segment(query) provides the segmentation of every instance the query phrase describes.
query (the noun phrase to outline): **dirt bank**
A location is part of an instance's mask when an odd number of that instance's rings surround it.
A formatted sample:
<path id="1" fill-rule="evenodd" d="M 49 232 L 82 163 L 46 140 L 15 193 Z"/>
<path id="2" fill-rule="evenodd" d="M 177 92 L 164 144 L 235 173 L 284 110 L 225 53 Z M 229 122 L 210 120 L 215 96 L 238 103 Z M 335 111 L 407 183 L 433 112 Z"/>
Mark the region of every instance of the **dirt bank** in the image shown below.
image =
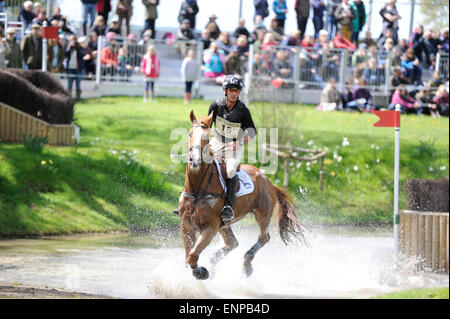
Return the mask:
<path id="1" fill-rule="evenodd" d="M 19 299 L 111 299 L 111 297 L 99 295 L 66 291 L 62 289 L 52 288 L 47 288 L 28 286 L 20 284 L 13 284 L 4 282 L 0 282 L 0 299 L 4 298 Z"/>

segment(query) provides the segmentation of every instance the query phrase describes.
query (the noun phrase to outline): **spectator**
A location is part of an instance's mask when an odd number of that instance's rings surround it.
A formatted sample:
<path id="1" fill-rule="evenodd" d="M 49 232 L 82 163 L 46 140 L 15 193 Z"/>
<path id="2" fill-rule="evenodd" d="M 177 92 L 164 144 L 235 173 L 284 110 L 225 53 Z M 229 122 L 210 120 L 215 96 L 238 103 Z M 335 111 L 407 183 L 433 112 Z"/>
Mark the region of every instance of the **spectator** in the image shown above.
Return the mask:
<path id="1" fill-rule="evenodd" d="M 18 17 L 18 21 L 22 22 L 24 25 L 24 29 L 27 30 L 31 24 L 35 16 L 33 12 L 33 2 L 31 1 L 25 1 L 23 7 L 20 12 Z"/>
<path id="2" fill-rule="evenodd" d="M 241 57 L 245 59 L 245 57 L 248 57 L 249 53 L 249 47 L 247 37 L 246 39 L 245 35 L 240 35 L 236 40 L 236 47 Z"/>
<path id="3" fill-rule="evenodd" d="M 294 83 L 290 83 L 289 80 L 292 80 L 293 72 L 293 68 L 289 61 L 289 51 L 285 50 L 278 50 L 276 53 L 275 58 L 272 63 L 271 70 L 272 70 L 271 75 L 274 79 L 281 80 L 281 88 L 292 88 Z"/>
<path id="4" fill-rule="evenodd" d="M 258 29 L 253 32 L 252 36 L 252 38 L 254 38 L 253 44 L 254 44 L 256 48 L 261 48 L 262 45 L 264 41 L 264 39 L 267 33 L 266 32 L 264 29 Z M 256 37 L 253 36 L 256 32 Z M 271 36 L 273 37 L 272 34 Z"/>
<path id="5" fill-rule="evenodd" d="M 337 22 L 338 28 L 338 30 L 342 31 L 343 36 L 348 40 L 352 39 L 351 38 L 353 28 L 353 24 L 352 22 L 356 15 L 352 7 L 348 4 L 348 0 L 342 0 L 341 4 L 338 5 L 335 12 L 335 17 Z"/>
<path id="6" fill-rule="evenodd" d="M 354 102 L 352 90 L 353 92 L 353 80 L 350 78 L 345 81 L 345 84 L 342 92 L 341 95 L 343 109 L 346 111 L 350 111 L 354 110 L 360 112 L 363 110 L 359 108 L 357 104 L 353 102 L 353 100 Z"/>
<path id="7" fill-rule="evenodd" d="M 59 43 L 58 39 L 50 39 L 49 38 L 48 43 L 47 54 L 48 52 L 47 61 L 47 70 L 51 72 L 52 73 L 62 73 L 64 70 L 63 64 L 65 57 L 65 50 L 61 44 Z"/>
<path id="8" fill-rule="evenodd" d="M 318 48 L 328 48 L 328 31 L 324 30 L 320 30 L 318 36 L 318 41 L 315 42 L 315 47 Z"/>
<path id="9" fill-rule="evenodd" d="M 203 55 L 204 69 L 204 76 L 207 78 L 222 78 L 225 76 L 224 71 L 224 65 L 226 58 L 223 50 L 219 49 L 216 43 L 212 42 L 209 49 L 204 51 Z"/>
<path id="10" fill-rule="evenodd" d="M 443 79 L 438 71 L 434 71 L 432 75 L 432 78 L 428 81 L 427 86 L 432 88 L 436 88 L 440 86 L 444 82 Z"/>
<path id="11" fill-rule="evenodd" d="M 337 80 L 338 82 L 339 78 L 340 62 L 340 58 L 339 54 L 332 48 L 335 48 L 333 40 L 329 42 L 328 50 L 325 51 L 323 55 L 323 61 L 321 69 L 321 74 L 322 78 L 326 81 L 330 79 L 331 77 Z"/>
<path id="12" fill-rule="evenodd" d="M 379 108 L 373 105 L 372 102 L 372 96 L 370 92 L 366 87 L 366 83 L 365 79 L 362 77 L 358 79 L 358 84 L 354 89 L 352 93 L 353 98 L 353 102 L 356 103 L 357 107 L 368 112 L 372 109 L 379 109 Z"/>
<path id="13" fill-rule="evenodd" d="M 376 40 L 375 42 L 372 38 L 371 31 L 369 30 L 367 30 L 365 34 L 365 38 L 359 41 L 359 44 L 364 43 L 369 47 L 373 45 L 377 46 L 376 45 Z"/>
<path id="14" fill-rule="evenodd" d="M 97 4 L 96 8 L 98 15 L 102 16 L 103 17 L 104 25 L 106 26 L 108 21 L 108 17 L 109 13 L 112 9 L 110 0 L 97 0 Z"/>
<path id="15" fill-rule="evenodd" d="M 406 51 L 408 48 L 408 44 L 405 39 L 400 39 L 397 45 L 395 46 L 398 47 L 401 51 L 402 53 L 406 52 Z"/>
<path id="16" fill-rule="evenodd" d="M 310 4 L 309 0 L 296 0 L 294 9 L 295 7 L 297 22 L 297 29 L 301 31 L 301 33 L 302 39 L 305 34 L 306 27 L 309 15 L 310 9 Z"/>
<path id="17" fill-rule="evenodd" d="M 157 9 L 158 4 L 159 6 L 159 0 L 142 0 L 142 2 L 146 8 L 145 23 L 143 34 L 146 30 L 151 30 L 151 38 L 155 40 L 155 23 L 158 16 Z"/>
<path id="18" fill-rule="evenodd" d="M 349 50 L 353 50 L 356 49 L 356 46 L 345 37 L 344 34 L 343 30 L 339 29 L 333 41 L 334 44 L 336 48 L 340 48 Z M 342 0 L 345 1 L 347 0 Z"/>
<path id="19" fill-rule="evenodd" d="M 9 54 L 6 54 L 5 57 L 7 62 L 6 67 L 9 68 L 21 68 L 23 67 L 22 56 L 22 52 L 20 46 L 21 45 L 17 42 L 16 35 L 16 31 L 14 28 L 10 27 L 6 29 L 6 38 L 7 46 L 9 46 L 10 50 Z"/>
<path id="20" fill-rule="evenodd" d="M 359 39 L 359 34 L 362 30 L 365 24 L 366 20 L 366 10 L 364 2 L 361 0 L 354 0 L 351 4 L 352 7 L 355 13 L 355 17 L 352 21 L 353 26 L 352 31 L 351 41 L 356 44 L 358 43 Z"/>
<path id="21" fill-rule="evenodd" d="M 225 74 L 237 74 L 241 76 L 243 72 L 242 71 L 243 64 L 241 58 L 241 56 L 238 50 L 237 46 L 232 46 L 230 54 L 227 56 L 225 64 Z"/>
<path id="22" fill-rule="evenodd" d="M 302 41 L 301 42 L 301 46 L 305 48 L 306 48 L 307 52 L 312 52 L 311 48 L 315 47 L 314 46 L 314 38 L 309 35 L 305 35 Z"/>
<path id="23" fill-rule="evenodd" d="M 68 80 L 68 90 L 70 95 L 72 95 L 73 80 L 77 81 L 76 82 L 76 101 L 79 101 L 81 97 L 81 76 L 84 69 L 84 60 L 83 62 L 84 50 L 79 44 L 75 35 L 71 35 L 69 39 L 69 43 L 65 52 L 65 64 Z"/>
<path id="24" fill-rule="evenodd" d="M 154 83 L 156 79 L 160 77 L 160 61 L 158 56 L 154 45 L 149 45 L 147 53 L 143 58 L 141 64 L 141 72 L 145 77 L 145 86 L 143 102 L 147 102 L 148 98 L 152 102 L 154 102 L 155 93 L 154 92 Z"/>
<path id="25" fill-rule="evenodd" d="M 314 88 L 314 85 L 310 83 L 312 82 L 323 83 L 323 78 L 317 73 L 319 73 L 317 67 L 320 63 L 315 65 L 313 61 L 309 55 L 305 52 L 301 51 L 299 55 L 300 69 L 300 81 L 305 82 L 310 82 L 306 85 L 300 87 L 303 88 L 310 88 L 308 87 Z"/>
<path id="26" fill-rule="evenodd" d="M 285 0 L 274 0 L 273 3 L 272 7 L 275 14 L 278 25 L 283 31 L 284 34 L 285 25 L 286 15 L 288 11 L 287 7 L 286 2 Z"/>
<path id="27" fill-rule="evenodd" d="M 33 13 L 35 17 L 37 17 L 42 9 L 42 4 L 39 2 L 34 2 L 33 5 Z"/>
<path id="28" fill-rule="evenodd" d="M 434 97 L 433 96 L 433 101 L 437 106 L 440 115 L 445 116 L 449 116 L 449 94 L 445 86 L 446 85 L 440 84 L 442 85 L 439 85 L 438 89 Z"/>
<path id="29" fill-rule="evenodd" d="M 73 31 L 68 28 L 67 21 L 65 16 L 61 15 L 61 11 L 60 7 L 56 6 L 53 9 L 53 14 L 49 19 L 49 21 L 52 26 L 56 26 L 58 27 L 65 33 L 69 34 L 73 34 Z M 94 15 L 92 19 L 94 22 L 95 16 L 95 8 L 94 10 Z M 53 21 L 57 21 L 56 25 L 55 25 Z M 91 23 L 91 27 L 92 25 L 94 23 Z"/>
<path id="30" fill-rule="evenodd" d="M 301 34 L 300 30 L 296 30 L 285 40 L 287 46 L 294 46 L 292 47 L 300 46 L 301 42 Z"/>
<path id="31" fill-rule="evenodd" d="M 419 104 L 419 107 L 417 113 L 420 115 L 426 114 L 427 115 L 432 115 L 433 118 L 440 117 L 440 116 L 437 105 L 435 104 L 433 100 L 433 96 L 431 93 L 430 89 L 426 87 L 424 87 L 416 94 L 415 98 Z"/>
<path id="32" fill-rule="evenodd" d="M 142 35 L 142 38 L 138 43 L 139 46 L 143 46 L 147 47 L 149 44 L 152 38 L 153 32 L 152 34 L 152 30 L 148 29 L 144 31 Z"/>
<path id="33" fill-rule="evenodd" d="M 392 97 L 393 94 L 395 89 L 400 85 L 402 84 L 406 84 L 407 85 L 412 83 L 410 79 L 404 76 L 401 71 L 401 67 L 399 66 L 395 66 L 393 69 L 393 74 L 391 78 L 390 85 L 392 89 L 390 93 L 391 97 Z"/>
<path id="34" fill-rule="evenodd" d="M 42 69 L 42 44 L 41 27 L 37 24 L 33 24 L 31 28 L 31 33 L 25 37 L 22 43 L 21 50 L 22 48 L 22 53 L 27 69 Z"/>
<path id="35" fill-rule="evenodd" d="M 441 46 L 441 50 L 447 53 L 449 53 L 449 28 L 447 27 L 446 29 L 445 27 L 439 37 L 439 39 Z"/>
<path id="36" fill-rule="evenodd" d="M 272 46 L 276 46 L 278 44 L 273 38 L 273 37 L 272 33 L 266 33 L 264 37 L 264 39 L 262 45 L 262 49 L 263 51 L 267 50 L 271 50 Z"/>
<path id="37" fill-rule="evenodd" d="M 195 37 L 193 29 L 192 29 L 190 24 L 190 20 L 186 19 L 184 19 L 181 24 L 180 27 L 177 31 L 177 32 L 176 36 L 177 40 L 188 41 L 195 39 Z"/>
<path id="38" fill-rule="evenodd" d="M 317 39 L 319 34 L 320 30 L 322 30 L 324 25 L 323 19 L 323 15 L 326 8 L 324 4 L 323 0 L 312 0 L 311 4 L 313 8 L 313 23 L 315 32 L 314 34 L 314 38 Z"/>
<path id="39" fill-rule="evenodd" d="M 269 7 L 267 0 L 254 0 L 254 4 L 255 12 L 254 16 L 255 20 L 255 25 L 257 25 L 256 18 L 258 16 L 260 17 L 260 21 L 261 21 L 265 20 L 263 19 L 269 16 L 269 11 L 268 7 Z"/>
<path id="40" fill-rule="evenodd" d="M 118 49 L 118 60 L 117 69 L 116 69 L 120 77 L 125 78 L 127 78 L 126 81 L 128 81 L 128 79 L 131 76 L 133 72 L 133 68 L 131 64 L 130 57 L 128 56 L 127 47 L 125 46 Z"/>
<path id="41" fill-rule="evenodd" d="M 94 22 L 96 15 L 96 8 L 97 0 L 81 0 L 83 8 L 83 35 L 85 35 L 86 37 L 87 31 L 88 15 L 90 19 L 89 29 L 91 28 Z"/>
<path id="42" fill-rule="evenodd" d="M 365 80 L 368 85 L 374 86 L 378 86 L 384 83 L 385 79 L 384 72 L 384 68 L 382 67 L 378 67 L 377 63 L 377 59 L 372 57 L 373 58 L 369 58 L 366 68 L 363 71 L 362 76 Z"/>
<path id="43" fill-rule="evenodd" d="M 320 105 L 318 107 L 319 110 L 326 111 L 330 111 L 337 110 L 338 107 L 341 101 L 341 96 L 339 92 L 336 87 L 336 81 L 334 78 L 330 78 L 327 83 L 327 84 L 323 89 L 321 93 Z"/>
<path id="44" fill-rule="evenodd" d="M 219 27 L 216 21 L 217 17 L 215 14 L 214 14 L 209 17 L 209 20 L 205 27 L 205 29 L 209 30 L 210 32 L 210 37 L 214 40 L 216 40 L 221 32 Z"/>
<path id="45" fill-rule="evenodd" d="M 416 57 L 412 48 L 409 48 L 405 53 L 403 58 L 401 62 L 402 69 L 402 73 L 408 78 L 411 80 L 414 85 L 423 85 L 421 80 L 422 72 L 421 68 L 419 64 L 419 60 Z"/>
<path id="46" fill-rule="evenodd" d="M 418 59 L 420 60 L 422 59 L 423 43 L 423 35 L 424 31 L 422 25 L 419 25 L 418 27 L 414 29 L 412 34 L 410 38 L 410 43 L 409 47 L 413 48 L 415 52 L 415 55 L 420 58 Z"/>
<path id="47" fill-rule="evenodd" d="M 401 61 L 403 54 L 403 52 L 396 46 L 392 48 L 393 53 L 391 57 L 391 65 L 394 66 L 401 66 Z"/>
<path id="48" fill-rule="evenodd" d="M 396 103 L 397 105 L 398 103 L 401 107 L 401 113 L 412 114 L 417 114 L 417 111 L 419 107 L 419 103 L 413 98 L 409 96 L 407 91 L 404 85 L 403 84 L 398 86 L 394 93 L 392 97 L 391 103 L 388 107 L 389 110 L 395 110 Z"/>
<path id="49" fill-rule="evenodd" d="M 102 74 L 104 75 L 108 74 L 109 75 L 114 75 L 117 67 L 118 61 L 118 54 L 116 46 L 116 42 L 115 40 L 116 34 L 112 32 L 106 33 L 106 45 L 102 49 L 100 54 L 101 58 L 101 64 Z"/>
<path id="50" fill-rule="evenodd" d="M 394 44 L 393 45 L 393 40 L 392 38 L 388 38 L 385 42 L 383 47 L 381 48 L 380 49 L 378 53 L 378 64 L 384 66 L 389 59 L 391 59 L 391 66 L 392 64 L 392 59 L 393 55 L 392 55 Z"/>
<path id="51" fill-rule="evenodd" d="M 380 34 L 380 38 L 388 28 L 393 30 L 392 31 L 393 33 L 392 37 L 394 41 L 394 45 L 398 43 L 398 32 L 399 26 L 397 21 L 401 19 L 401 17 L 398 13 L 396 6 L 396 0 L 388 0 L 385 6 L 379 12 L 383 20 L 383 26 L 382 33 Z"/>
<path id="52" fill-rule="evenodd" d="M 250 41 L 250 34 L 245 25 L 246 22 L 244 18 L 242 18 L 239 20 L 239 24 L 238 26 L 235 30 L 233 34 L 234 37 L 237 38 L 241 35 L 245 35 Z"/>
<path id="53" fill-rule="evenodd" d="M 107 29 L 106 28 L 106 33 L 108 33 L 112 32 L 119 36 L 121 35 L 121 32 L 119 23 L 119 19 L 116 15 L 111 21 L 111 22 Z"/>
<path id="54" fill-rule="evenodd" d="M 86 74 L 95 74 L 96 72 L 96 68 L 98 39 L 97 35 L 95 32 L 91 32 L 88 39 L 86 40 L 87 44 L 86 49 L 85 47 L 86 52 L 84 57 L 83 58 L 85 66 L 85 70 Z M 79 43 L 83 46 L 85 42 L 84 43 L 80 37 Z"/>
<path id="55" fill-rule="evenodd" d="M 230 39 L 230 36 L 228 32 L 221 32 L 217 40 L 215 42 L 219 49 L 223 50 L 225 55 L 227 55 L 230 53 L 232 45 L 232 43 Z"/>
<path id="56" fill-rule="evenodd" d="M 40 25 L 42 27 L 44 22 L 48 23 L 47 24 L 47 26 L 50 26 L 50 23 L 48 19 L 47 18 L 46 11 L 45 9 L 41 9 L 37 17 L 33 19 L 32 23 Z"/>
<path id="57" fill-rule="evenodd" d="M 335 16 L 335 12 L 338 6 L 341 2 L 341 0 L 327 0 L 327 17 L 328 35 L 330 40 L 334 38 L 336 34 L 337 30 L 337 22 Z"/>
<path id="58" fill-rule="evenodd" d="M 424 66 L 427 67 L 431 65 L 431 61 L 430 58 L 438 53 L 438 49 L 437 47 L 438 43 L 434 37 L 434 34 L 432 30 L 426 30 L 428 31 L 424 32 L 423 39 L 423 58 L 418 60 L 420 60 L 424 62 Z"/>
<path id="59" fill-rule="evenodd" d="M 204 29 L 201 34 L 200 42 L 201 41 L 202 41 L 204 50 L 208 49 L 211 43 L 211 39 L 209 30 Z"/>
<path id="60" fill-rule="evenodd" d="M 182 63 L 181 70 L 181 74 L 182 78 L 185 83 L 185 89 L 183 97 L 185 105 L 191 102 L 192 91 L 192 87 L 195 81 L 197 80 L 198 68 L 199 67 L 195 59 L 195 50 L 190 49 Z"/>
<path id="61" fill-rule="evenodd" d="M 6 56 L 10 54 L 11 51 L 8 43 L 6 39 L 6 37 L 5 39 L 1 33 L 0 35 L 0 70 L 5 69 L 6 67 Z"/>
<path id="62" fill-rule="evenodd" d="M 106 28 L 105 21 L 103 16 L 97 16 L 94 22 L 93 26 L 90 31 L 90 33 L 95 32 L 97 36 L 104 36 L 106 33 Z"/>
<path id="63" fill-rule="evenodd" d="M 365 43 L 361 43 L 359 46 L 357 51 L 353 54 L 351 58 L 352 60 L 353 74 L 354 78 L 360 78 L 362 75 L 363 70 L 367 67 L 367 62 L 369 58 L 367 54 L 367 47 Z"/>
<path id="64" fill-rule="evenodd" d="M 121 35 L 122 27 L 123 20 L 125 20 L 126 31 L 125 36 L 126 34 L 127 38 L 130 33 L 130 20 L 133 13 L 132 0 L 118 0 L 117 6 L 116 9 L 116 14 L 118 15 L 118 19 L 119 35 Z"/>
<path id="65" fill-rule="evenodd" d="M 278 43 L 282 42 L 285 38 L 284 34 L 284 30 L 278 25 L 278 20 L 274 18 L 271 21 L 270 33 L 273 35 L 273 39 Z"/>
<path id="66" fill-rule="evenodd" d="M 178 21 L 181 25 L 184 20 L 189 20 L 191 28 L 195 31 L 196 20 L 196 16 L 199 11 L 199 8 L 196 0 L 183 0 L 179 13 L 178 17 Z"/>
<path id="67" fill-rule="evenodd" d="M 388 28 L 387 28 L 382 35 L 381 35 L 377 41 L 377 47 L 380 48 L 384 47 L 385 41 L 390 38 L 390 39 L 394 40 L 394 46 L 396 43 L 394 39 L 394 34 L 392 29 Z"/>

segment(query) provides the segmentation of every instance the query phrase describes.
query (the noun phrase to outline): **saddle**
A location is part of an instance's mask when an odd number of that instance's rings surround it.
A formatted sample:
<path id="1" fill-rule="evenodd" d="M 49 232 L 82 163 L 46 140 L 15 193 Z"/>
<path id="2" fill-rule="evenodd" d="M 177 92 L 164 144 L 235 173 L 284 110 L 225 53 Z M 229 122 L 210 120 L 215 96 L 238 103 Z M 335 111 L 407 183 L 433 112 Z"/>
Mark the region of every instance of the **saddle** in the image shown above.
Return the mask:
<path id="1" fill-rule="evenodd" d="M 220 174 L 224 179 L 224 180 L 229 178 L 227 178 L 226 169 L 226 163 L 223 161 L 219 161 L 217 162 L 220 170 Z M 240 183 L 238 183 L 238 185 L 236 189 L 236 192 L 238 192 L 240 188 Z M 236 170 L 236 174 L 240 169 L 240 164 L 239 164 Z"/>

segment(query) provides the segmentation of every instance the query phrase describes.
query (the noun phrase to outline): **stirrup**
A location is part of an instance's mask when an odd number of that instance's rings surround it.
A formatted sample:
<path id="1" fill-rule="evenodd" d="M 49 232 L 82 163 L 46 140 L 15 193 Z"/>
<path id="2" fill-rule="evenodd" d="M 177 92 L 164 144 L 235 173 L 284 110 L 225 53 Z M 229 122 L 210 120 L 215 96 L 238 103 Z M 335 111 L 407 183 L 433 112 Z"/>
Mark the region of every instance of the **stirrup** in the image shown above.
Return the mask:
<path id="1" fill-rule="evenodd" d="M 173 213 L 177 215 L 179 215 L 179 211 L 177 207 L 176 209 L 173 210 Z"/>
<path id="2" fill-rule="evenodd" d="M 222 210 L 221 215 L 221 219 L 224 221 L 229 221 L 233 219 L 234 217 L 234 213 L 232 207 L 229 205 L 225 205 Z"/>

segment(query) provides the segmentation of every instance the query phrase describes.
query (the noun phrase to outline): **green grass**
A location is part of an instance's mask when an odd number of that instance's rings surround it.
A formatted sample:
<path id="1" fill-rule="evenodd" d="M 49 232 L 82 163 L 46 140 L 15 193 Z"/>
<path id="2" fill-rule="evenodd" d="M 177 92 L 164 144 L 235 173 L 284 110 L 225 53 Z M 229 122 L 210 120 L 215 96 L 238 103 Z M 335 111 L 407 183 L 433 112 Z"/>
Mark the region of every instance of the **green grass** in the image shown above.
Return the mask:
<path id="1" fill-rule="evenodd" d="M 42 153 L 30 152 L 23 145 L 0 143 L 0 235 L 33 235 L 139 229 L 177 225 L 180 219 L 170 212 L 177 204 L 179 193 L 183 187 L 185 166 L 181 163 L 173 163 L 169 155 L 171 148 L 180 140 L 170 140 L 170 134 L 174 128 L 189 128 L 189 112 L 192 107 L 197 116 L 206 115 L 210 102 L 195 100 L 191 106 L 185 106 L 180 99 L 160 98 L 157 103 L 143 104 L 140 98 L 124 97 L 110 97 L 99 99 L 89 99 L 75 105 L 75 123 L 81 127 L 81 141 L 79 147 L 44 147 Z M 324 191 L 319 191 L 319 177 L 320 163 L 312 163 L 308 172 L 304 163 L 298 169 L 295 162 L 292 166 L 288 192 L 295 198 L 297 211 L 307 221 L 323 223 L 392 223 L 394 136 L 393 128 L 375 128 L 376 116 L 369 114 L 332 113 L 320 112 L 309 106 L 287 105 L 281 107 L 288 112 L 290 126 L 291 144 L 303 147 L 327 148 L 329 152 L 325 168 Z M 433 119 L 429 117 L 402 116 L 400 189 L 408 178 L 437 178 L 448 176 L 449 158 L 449 118 Z M 254 116 L 257 127 L 261 127 L 266 121 L 259 110 L 272 107 L 268 104 L 253 103 L 249 106 Z M 278 186 L 283 184 L 283 166 L 281 160 L 278 172 L 269 176 Z M 406 198 L 401 190 L 400 208 L 406 208 Z M 341 145 L 345 136 L 349 146 Z M 307 190 L 301 194 L 299 186 Z M 332 157 L 336 150 L 337 158 Z"/>
<path id="2" fill-rule="evenodd" d="M 387 294 L 375 297 L 375 299 L 449 299 L 449 287 L 442 287 L 444 288 L 422 289 L 415 289 L 392 293 Z"/>

